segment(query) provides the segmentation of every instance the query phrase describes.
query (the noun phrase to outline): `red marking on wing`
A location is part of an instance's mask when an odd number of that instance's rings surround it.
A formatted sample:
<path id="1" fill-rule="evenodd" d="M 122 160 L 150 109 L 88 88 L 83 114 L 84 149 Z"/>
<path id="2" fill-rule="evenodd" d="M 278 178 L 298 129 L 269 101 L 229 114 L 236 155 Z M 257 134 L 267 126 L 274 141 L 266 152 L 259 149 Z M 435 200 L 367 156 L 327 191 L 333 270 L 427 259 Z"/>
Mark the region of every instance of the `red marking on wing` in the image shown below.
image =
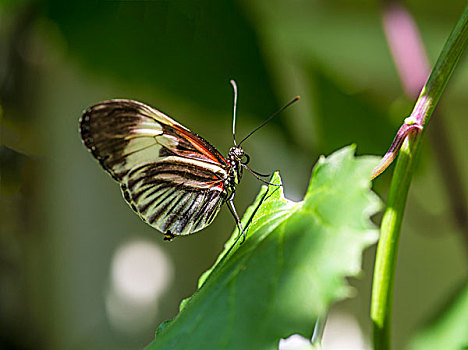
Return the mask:
<path id="1" fill-rule="evenodd" d="M 193 134 L 189 131 L 183 128 L 181 128 L 177 125 L 173 125 L 174 128 L 183 135 L 185 139 L 189 141 L 199 152 L 209 159 L 215 162 L 215 163 L 222 164 L 222 162 L 227 163 L 226 159 L 212 146 L 206 141 L 200 137 Z"/>
<path id="2" fill-rule="evenodd" d="M 211 186 L 216 187 L 217 187 L 224 190 L 224 184 L 223 180 L 217 180 L 215 181 L 205 183 L 209 185 Z"/>

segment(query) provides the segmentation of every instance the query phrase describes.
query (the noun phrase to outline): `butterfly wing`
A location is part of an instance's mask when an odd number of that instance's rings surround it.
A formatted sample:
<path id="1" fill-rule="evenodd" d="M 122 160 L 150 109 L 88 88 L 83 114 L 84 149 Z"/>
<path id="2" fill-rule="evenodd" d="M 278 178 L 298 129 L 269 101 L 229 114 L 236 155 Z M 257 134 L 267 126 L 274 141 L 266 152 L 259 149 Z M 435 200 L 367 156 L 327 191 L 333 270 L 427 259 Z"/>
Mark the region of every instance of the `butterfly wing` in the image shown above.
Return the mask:
<path id="1" fill-rule="evenodd" d="M 185 235 L 201 230 L 212 222 L 228 194 L 223 181 L 227 178 L 227 163 L 223 156 L 208 142 L 164 114 L 144 104 L 129 100 L 110 100 L 95 105 L 87 109 L 80 120 L 80 133 L 85 145 L 108 173 L 119 182 L 125 199 L 133 209 L 147 223 L 166 234 Z"/>

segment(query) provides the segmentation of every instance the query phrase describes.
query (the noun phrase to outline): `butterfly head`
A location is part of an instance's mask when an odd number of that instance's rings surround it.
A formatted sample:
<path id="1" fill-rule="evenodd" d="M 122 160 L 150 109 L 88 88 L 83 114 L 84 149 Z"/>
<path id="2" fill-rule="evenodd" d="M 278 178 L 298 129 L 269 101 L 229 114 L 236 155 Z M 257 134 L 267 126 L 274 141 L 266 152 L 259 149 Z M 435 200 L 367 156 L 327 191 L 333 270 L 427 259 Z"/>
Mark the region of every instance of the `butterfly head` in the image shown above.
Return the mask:
<path id="1" fill-rule="evenodd" d="M 242 147 L 238 146 L 234 146 L 230 148 L 228 155 L 228 160 L 230 167 L 229 175 L 232 181 L 236 184 L 238 184 L 242 176 L 243 171 L 243 167 L 249 162 L 250 158 L 245 152 Z"/>
<path id="2" fill-rule="evenodd" d="M 245 165 L 249 163 L 250 159 L 250 158 L 245 152 L 241 146 L 234 146 L 229 149 L 228 157 L 230 162 L 234 162 L 238 164 L 240 163 Z"/>

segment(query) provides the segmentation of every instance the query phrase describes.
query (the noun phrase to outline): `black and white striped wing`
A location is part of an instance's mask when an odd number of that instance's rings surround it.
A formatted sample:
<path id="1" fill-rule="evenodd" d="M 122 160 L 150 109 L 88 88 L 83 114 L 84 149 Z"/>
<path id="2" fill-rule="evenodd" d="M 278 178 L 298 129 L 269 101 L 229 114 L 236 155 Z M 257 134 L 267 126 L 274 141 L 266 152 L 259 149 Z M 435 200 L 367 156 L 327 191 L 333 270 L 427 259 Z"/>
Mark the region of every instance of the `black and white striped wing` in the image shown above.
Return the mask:
<path id="1" fill-rule="evenodd" d="M 185 235 L 199 231 L 212 222 L 227 196 L 227 191 L 224 186 L 224 181 L 227 177 L 227 163 L 223 156 L 208 142 L 164 114 L 144 104 L 129 100 L 111 100 L 94 105 L 85 111 L 80 121 L 80 133 L 85 145 L 108 173 L 119 182 L 125 199 L 133 209 L 147 223 L 165 234 L 174 235 Z"/>
<path id="2" fill-rule="evenodd" d="M 128 176 L 126 183 L 122 185 L 123 194 L 136 212 L 149 224 L 164 233 L 169 232 L 176 235 L 184 235 L 199 231 L 211 223 L 219 211 L 226 197 L 226 192 L 219 179 L 222 175 L 217 168 L 210 169 L 200 161 L 177 157 L 169 158 L 159 162 L 146 164 L 131 171 Z M 214 171 L 218 171 L 219 175 L 214 179 Z"/>

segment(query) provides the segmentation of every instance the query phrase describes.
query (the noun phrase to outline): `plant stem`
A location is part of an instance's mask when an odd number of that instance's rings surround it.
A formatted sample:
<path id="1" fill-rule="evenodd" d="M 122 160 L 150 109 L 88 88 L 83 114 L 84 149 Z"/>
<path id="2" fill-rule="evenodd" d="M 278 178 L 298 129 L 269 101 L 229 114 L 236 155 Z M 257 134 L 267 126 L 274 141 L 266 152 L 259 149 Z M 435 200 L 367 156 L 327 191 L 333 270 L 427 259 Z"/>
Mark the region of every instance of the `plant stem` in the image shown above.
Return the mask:
<path id="1" fill-rule="evenodd" d="M 401 0 L 381 0 L 383 7 L 383 24 L 388 44 L 405 93 L 410 99 L 417 98 L 421 87 L 430 72 L 429 64 L 422 39 L 417 26 L 414 20 L 405 7 L 401 4 Z M 465 241 L 466 252 L 468 253 L 468 205 L 465 194 L 465 185 L 462 180 L 462 171 L 456 161 L 453 148 L 443 116 L 439 111 L 435 110 L 431 118 L 432 127 L 428 130 L 431 143 L 437 162 L 437 166 L 440 171 L 443 184 L 448 197 L 448 202 L 450 206 L 450 213 L 458 226 L 462 237 Z M 393 155 L 392 145 L 381 163 L 383 168 L 393 159 L 389 156 Z M 373 176 L 379 176 L 377 171 Z"/>
<path id="2" fill-rule="evenodd" d="M 389 350 L 391 334 L 391 313 L 395 272 L 399 240 L 404 210 L 415 163 L 414 161 L 420 149 L 422 132 L 409 134 L 401 147 L 391 184 L 385 212 L 381 224 L 381 237 L 378 245 L 374 273 L 371 308 L 371 317 L 373 325 L 374 350 Z M 410 117 L 420 123 L 423 128 L 428 121 L 468 41 L 468 4 L 460 19 L 448 39 L 429 78 L 421 92 Z"/>

